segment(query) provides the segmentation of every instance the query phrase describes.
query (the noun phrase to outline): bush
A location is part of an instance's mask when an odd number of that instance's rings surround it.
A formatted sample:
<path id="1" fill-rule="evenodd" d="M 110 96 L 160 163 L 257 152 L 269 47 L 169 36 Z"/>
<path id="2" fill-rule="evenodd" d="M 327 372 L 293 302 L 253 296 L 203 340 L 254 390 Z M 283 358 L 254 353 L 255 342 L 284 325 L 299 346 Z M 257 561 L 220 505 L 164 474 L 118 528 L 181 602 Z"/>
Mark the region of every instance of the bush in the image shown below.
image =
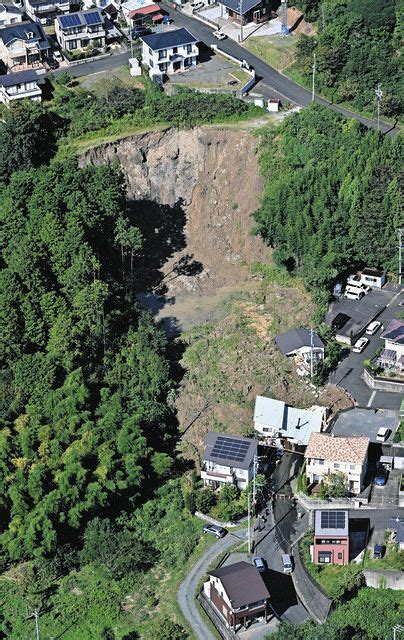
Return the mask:
<path id="1" fill-rule="evenodd" d="M 195 505 L 197 510 L 203 513 L 209 513 L 210 509 L 215 505 L 217 500 L 214 491 L 210 488 L 207 487 L 200 490 L 196 495 L 195 501 Z"/>

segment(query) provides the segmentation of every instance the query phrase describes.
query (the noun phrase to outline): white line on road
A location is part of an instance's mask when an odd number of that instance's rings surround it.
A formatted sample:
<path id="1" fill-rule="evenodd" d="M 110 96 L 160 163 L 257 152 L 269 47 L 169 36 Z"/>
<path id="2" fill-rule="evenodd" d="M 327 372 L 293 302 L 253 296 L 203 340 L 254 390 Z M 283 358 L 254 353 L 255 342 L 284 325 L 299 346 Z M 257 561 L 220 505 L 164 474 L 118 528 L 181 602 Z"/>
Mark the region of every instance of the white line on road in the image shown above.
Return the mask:
<path id="1" fill-rule="evenodd" d="M 373 391 L 367 404 L 367 407 L 371 407 L 373 401 L 376 394 L 376 391 Z"/>

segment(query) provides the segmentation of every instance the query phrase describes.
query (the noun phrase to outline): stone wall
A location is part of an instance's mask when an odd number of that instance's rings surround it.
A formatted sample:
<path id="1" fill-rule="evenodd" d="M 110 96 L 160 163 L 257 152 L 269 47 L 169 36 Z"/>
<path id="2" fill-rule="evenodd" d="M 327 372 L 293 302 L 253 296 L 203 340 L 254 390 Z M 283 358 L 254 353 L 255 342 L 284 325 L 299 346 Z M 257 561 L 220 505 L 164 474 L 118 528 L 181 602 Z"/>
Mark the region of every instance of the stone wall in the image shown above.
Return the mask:
<path id="1" fill-rule="evenodd" d="M 404 382 L 401 382 L 378 377 L 373 375 L 369 370 L 365 368 L 364 370 L 363 377 L 365 382 L 371 389 L 391 392 L 404 394 Z"/>

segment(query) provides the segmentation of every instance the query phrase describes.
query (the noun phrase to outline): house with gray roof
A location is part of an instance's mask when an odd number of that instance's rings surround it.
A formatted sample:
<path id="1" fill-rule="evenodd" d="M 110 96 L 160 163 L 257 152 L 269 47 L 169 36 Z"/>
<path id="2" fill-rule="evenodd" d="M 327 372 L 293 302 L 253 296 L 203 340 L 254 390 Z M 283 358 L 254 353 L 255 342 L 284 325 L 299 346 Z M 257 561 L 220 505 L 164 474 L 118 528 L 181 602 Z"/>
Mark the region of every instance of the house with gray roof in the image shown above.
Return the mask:
<path id="1" fill-rule="evenodd" d="M 36 22 L 38 22 L 44 25 L 53 25 L 54 21 L 57 16 L 69 13 L 73 6 L 80 4 L 76 1 L 72 0 L 25 0 L 25 10 L 30 19 Z"/>
<path id="2" fill-rule="evenodd" d="M 275 341 L 282 354 L 288 357 L 294 357 L 298 366 L 309 367 L 312 359 L 315 366 L 319 361 L 324 359 L 325 351 L 324 343 L 316 332 L 303 328 L 293 329 L 287 332 L 280 334 L 275 337 Z"/>
<path id="3" fill-rule="evenodd" d="M 257 24 L 268 21 L 272 17 L 271 12 L 272 3 L 267 0 L 243 0 L 241 3 L 240 0 L 219 0 L 219 4 L 221 7 L 221 16 L 233 22 L 247 24 L 252 22 Z"/>
<path id="4" fill-rule="evenodd" d="M 0 76 L 0 103 L 7 105 L 16 100 L 28 99 L 36 101 L 41 101 L 42 95 L 42 91 L 38 81 L 39 79 L 35 70 L 25 70 L 27 71 L 18 72 Z"/>
<path id="5" fill-rule="evenodd" d="M 23 10 L 15 6 L 14 4 L 0 3 L 0 27 L 1 27 L 22 22 L 23 18 Z"/>
<path id="6" fill-rule="evenodd" d="M 284 402 L 275 399 L 257 395 L 256 399 L 254 413 L 254 428 L 261 437 L 268 438 L 286 438 L 291 442 L 296 444 L 307 445 L 311 434 L 315 432 L 319 432 L 326 426 L 327 412 L 327 408 L 315 405 L 307 409 L 301 409 L 290 406 Z"/>
<path id="7" fill-rule="evenodd" d="M 204 584 L 204 593 L 227 627 L 236 631 L 243 625 L 246 629 L 254 620 L 261 619 L 267 622 L 268 618 L 270 594 L 258 569 L 252 564 L 242 561 L 231 565 L 224 566 L 209 572 L 209 581 Z"/>
<path id="8" fill-rule="evenodd" d="M 165 74 L 170 75 L 178 71 L 183 71 L 192 66 L 198 63 L 199 50 L 197 44 L 197 39 L 186 28 L 180 28 L 147 35 L 141 37 L 142 45 L 142 63 L 148 67 L 150 76 L 161 76 Z"/>
<path id="9" fill-rule="evenodd" d="M 404 551 L 404 517 L 398 516 L 390 519 L 388 525 L 388 529 L 392 534 L 391 541 L 397 543 L 399 546 L 400 551 Z"/>
<path id="10" fill-rule="evenodd" d="M 31 68 L 40 68 L 47 59 L 49 51 L 51 47 L 40 24 L 27 21 L 18 23 L 0 28 L 0 58 L 7 69 L 11 71 L 22 71 Z"/>
<path id="11" fill-rule="evenodd" d="M 258 440 L 254 439 L 213 432 L 208 432 L 205 439 L 205 444 L 204 451 L 202 455 L 201 472 L 201 477 L 205 484 L 215 488 L 219 488 L 225 484 L 233 484 L 237 486 L 241 489 L 244 489 L 252 479 L 254 474 L 254 465 L 257 454 Z"/>

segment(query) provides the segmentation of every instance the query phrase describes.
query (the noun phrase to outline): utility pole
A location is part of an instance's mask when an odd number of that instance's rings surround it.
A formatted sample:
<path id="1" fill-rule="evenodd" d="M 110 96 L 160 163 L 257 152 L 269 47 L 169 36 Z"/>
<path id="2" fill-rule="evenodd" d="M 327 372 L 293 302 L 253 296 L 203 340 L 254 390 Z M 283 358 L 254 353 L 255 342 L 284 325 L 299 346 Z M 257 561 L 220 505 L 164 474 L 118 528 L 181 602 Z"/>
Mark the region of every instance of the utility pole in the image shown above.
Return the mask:
<path id="1" fill-rule="evenodd" d="M 289 30 L 287 24 L 287 0 L 281 0 L 281 35 L 284 36 L 288 36 L 289 34 Z"/>
<path id="2" fill-rule="evenodd" d="M 248 487 L 247 486 L 248 494 L 248 533 L 247 531 L 248 539 L 248 553 L 251 553 L 251 523 L 250 504 L 250 491 Z"/>
<path id="3" fill-rule="evenodd" d="M 380 110 L 383 94 L 382 90 L 381 89 L 379 84 L 375 92 L 377 103 L 377 129 L 379 132 L 380 128 Z"/>
<path id="4" fill-rule="evenodd" d="M 312 380 L 313 376 L 313 365 L 314 347 L 314 341 L 313 343 L 314 337 L 314 331 L 312 328 L 310 331 L 310 377 Z"/>
<path id="5" fill-rule="evenodd" d="M 243 41 L 243 0 L 239 0 L 240 16 L 240 43 L 244 42 Z"/>
<path id="6" fill-rule="evenodd" d="M 256 474 L 258 462 L 256 453 L 254 456 L 253 463 L 253 494 L 252 505 L 254 510 L 255 510 L 256 498 Z"/>
<path id="7" fill-rule="evenodd" d="M 397 631 L 400 633 L 404 631 L 404 626 L 400 625 L 402 624 L 398 624 L 393 627 L 393 640 L 397 640 Z"/>
<path id="8" fill-rule="evenodd" d="M 315 83 L 316 63 L 316 53 L 313 53 L 313 57 L 312 74 L 312 102 L 316 101 L 315 100 Z"/>
<path id="9" fill-rule="evenodd" d="M 34 609 L 32 613 L 28 616 L 28 618 L 32 618 L 32 616 L 35 620 L 35 626 L 36 636 L 36 640 L 40 640 L 39 629 L 39 611 L 38 609 Z"/>
<path id="10" fill-rule="evenodd" d="M 402 260 L 404 245 L 404 228 L 398 228 L 397 231 L 399 242 L 398 248 L 399 250 L 399 257 L 398 276 L 398 280 L 399 284 L 402 284 L 403 269 L 402 264 Z"/>

